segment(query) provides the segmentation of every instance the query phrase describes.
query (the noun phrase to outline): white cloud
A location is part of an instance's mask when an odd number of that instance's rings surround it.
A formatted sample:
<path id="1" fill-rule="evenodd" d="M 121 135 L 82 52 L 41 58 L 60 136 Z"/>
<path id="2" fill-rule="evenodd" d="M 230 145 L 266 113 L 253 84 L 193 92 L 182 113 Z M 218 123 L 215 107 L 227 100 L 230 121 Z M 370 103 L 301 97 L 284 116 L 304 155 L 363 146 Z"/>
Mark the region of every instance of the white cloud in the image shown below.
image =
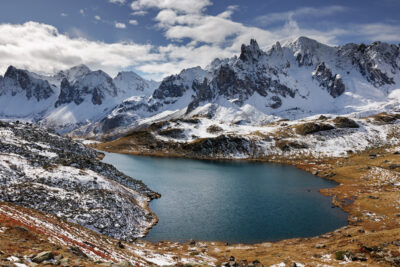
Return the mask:
<path id="1" fill-rule="evenodd" d="M 138 21 L 133 19 L 131 19 L 130 21 L 129 19 L 129 24 L 134 25 L 138 25 Z"/>
<path id="2" fill-rule="evenodd" d="M 35 22 L 28 22 L 21 25 L 11 24 L 0 24 L 0 70 L 3 74 L 9 65 L 13 65 L 19 68 L 24 68 L 36 72 L 54 73 L 56 71 L 74 66 L 82 63 L 86 64 L 93 69 L 101 69 L 113 75 L 124 68 L 146 64 L 150 64 L 157 61 L 166 60 L 157 51 L 157 49 L 150 45 L 141 45 L 133 43 L 114 43 L 110 44 L 98 41 L 93 41 L 83 38 L 73 38 L 59 32 L 55 27 L 48 25 Z"/>
<path id="3" fill-rule="evenodd" d="M 126 24 L 119 22 L 115 22 L 114 27 L 115 25 L 115 28 L 121 29 L 125 29 L 126 28 Z"/>
<path id="4" fill-rule="evenodd" d="M 137 10 L 139 11 L 135 11 L 130 14 L 133 16 L 143 16 L 147 14 L 148 14 L 148 12 L 143 10 Z"/>
<path id="5" fill-rule="evenodd" d="M 310 7 L 306 7 L 293 10 L 285 12 L 271 13 L 261 16 L 257 17 L 255 20 L 262 25 L 266 26 L 276 22 L 283 22 L 304 17 L 310 17 L 317 18 L 332 15 L 337 13 L 346 11 L 347 9 L 341 6 L 329 6 L 325 7 L 317 8 Z"/>
<path id="6" fill-rule="evenodd" d="M 68 15 L 69 14 L 63 13 L 59 14 L 63 17 L 67 17 Z"/>
<path id="7" fill-rule="evenodd" d="M 148 8 L 171 9 L 181 12 L 190 13 L 199 13 L 203 11 L 206 7 L 212 5 L 211 0 L 135 0 L 131 5 L 132 10 L 140 10 Z"/>
<path id="8" fill-rule="evenodd" d="M 164 46 L 141 45 L 133 43 L 107 43 L 88 40 L 83 33 L 76 29 L 77 33 L 72 35 L 61 34 L 52 26 L 34 22 L 30 22 L 20 25 L 0 24 L 0 70 L 4 71 L 9 64 L 35 71 L 51 72 L 83 63 L 94 69 L 102 69 L 112 74 L 129 67 L 146 73 L 145 77 L 159 79 L 165 76 L 179 72 L 183 69 L 199 65 L 205 68 L 215 57 L 224 58 L 239 54 L 242 43 L 248 43 L 251 38 L 256 38 L 261 48 L 266 49 L 277 41 L 291 40 L 300 36 L 306 36 L 328 44 L 338 44 L 338 38 L 344 36 L 359 37 L 360 39 L 396 42 L 400 41 L 400 26 L 377 23 L 378 24 L 348 25 L 323 30 L 301 27 L 296 20 L 303 16 L 320 16 L 314 8 L 305 8 L 273 15 L 273 19 L 264 23 L 283 22 L 276 26 L 267 30 L 242 24 L 233 20 L 232 16 L 238 7 L 230 6 L 224 11 L 216 15 L 208 15 L 203 10 L 210 4 L 209 0 L 199 0 L 196 8 L 189 8 L 179 0 L 136 0 L 134 4 L 143 9 L 134 12 L 146 13 L 148 8 L 160 9 L 154 20 L 160 32 L 170 43 Z M 319 10 L 326 15 L 344 11 L 341 7 L 335 6 Z M 127 28 L 126 24 L 122 22 L 108 22 L 118 28 Z M 138 22 L 131 19 L 130 24 L 134 25 Z"/>
<path id="9" fill-rule="evenodd" d="M 97 15 L 93 17 L 97 20 L 101 20 L 101 17 Z"/>
<path id="10" fill-rule="evenodd" d="M 80 9 L 79 12 L 81 15 L 85 15 L 85 13 L 84 9 Z"/>
<path id="11" fill-rule="evenodd" d="M 398 25 L 390 25 L 382 23 L 368 23 L 370 24 L 357 25 L 353 25 L 350 27 L 354 29 L 351 33 L 356 36 L 359 36 L 366 37 L 370 40 L 377 40 L 387 42 L 399 42 L 400 38 L 400 26 Z"/>
<path id="12" fill-rule="evenodd" d="M 110 3 L 119 4 L 123 4 L 127 1 L 125 0 L 109 0 Z"/>
<path id="13" fill-rule="evenodd" d="M 164 30 L 165 37 L 173 41 L 178 41 L 189 38 L 194 45 L 204 43 L 226 49 L 231 49 L 232 52 L 238 52 L 242 43 L 247 43 L 252 38 L 257 39 L 262 47 L 267 47 L 279 40 L 286 39 L 291 39 L 303 35 L 308 35 L 320 41 L 331 44 L 335 44 L 338 30 L 334 29 L 330 31 L 326 31 L 322 32 L 308 29 L 302 29 L 298 26 L 297 22 L 291 19 L 280 28 L 273 30 L 268 30 L 247 26 L 232 20 L 231 17 L 234 11 L 238 7 L 230 6 L 227 10 L 215 16 L 199 13 L 191 13 L 181 14 L 177 11 L 170 9 L 162 9 L 155 18 L 160 28 Z"/>

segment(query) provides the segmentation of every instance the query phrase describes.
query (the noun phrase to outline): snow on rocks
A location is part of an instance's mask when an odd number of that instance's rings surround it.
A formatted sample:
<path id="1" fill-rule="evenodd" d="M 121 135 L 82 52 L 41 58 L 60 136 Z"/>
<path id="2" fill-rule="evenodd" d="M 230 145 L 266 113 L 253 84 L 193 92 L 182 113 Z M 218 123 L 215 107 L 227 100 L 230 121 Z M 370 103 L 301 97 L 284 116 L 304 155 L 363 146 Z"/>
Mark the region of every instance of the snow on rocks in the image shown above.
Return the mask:
<path id="1" fill-rule="evenodd" d="M 346 116 L 331 118 L 323 116 L 316 117 L 314 116 L 299 120 L 278 120 L 263 125 L 253 126 L 245 124 L 237 124 L 214 120 L 207 117 L 198 116 L 189 118 L 168 120 L 153 123 L 137 131 L 132 131 L 127 135 L 116 142 L 117 148 L 113 150 L 113 142 L 98 144 L 99 148 L 108 151 L 130 153 L 140 152 L 161 154 L 166 153 L 195 158 L 232 158 L 236 159 L 278 157 L 290 158 L 307 157 L 344 157 L 350 154 L 376 147 L 391 146 L 400 144 L 400 120 L 396 119 L 384 123 L 378 122 L 372 117 L 357 118 Z M 397 118 L 397 115 L 382 114 L 378 116 Z M 126 142 L 126 146 L 117 146 L 121 143 Z M 393 164 L 392 168 L 397 168 L 397 165 Z M 117 149 L 125 147 L 123 151 Z"/>
<path id="2" fill-rule="evenodd" d="M 367 174 L 363 175 L 361 178 L 365 180 L 372 181 L 372 185 L 377 186 L 384 186 L 388 185 L 395 186 L 400 186 L 400 176 L 398 172 L 393 171 L 385 169 L 378 167 L 372 167 Z"/>
<path id="3" fill-rule="evenodd" d="M 120 239 L 133 240 L 144 235 L 157 220 L 147 207 L 148 201 L 160 196 L 149 189 L 141 182 L 133 179 L 123 174 L 110 165 L 98 161 L 99 153 L 77 142 L 47 132 L 41 129 L 23 124 L 1 123 L 0 128 L 0 200 L 31 208 L 56 215 L 71 222 L 74 222 L 106 235 Z"/>

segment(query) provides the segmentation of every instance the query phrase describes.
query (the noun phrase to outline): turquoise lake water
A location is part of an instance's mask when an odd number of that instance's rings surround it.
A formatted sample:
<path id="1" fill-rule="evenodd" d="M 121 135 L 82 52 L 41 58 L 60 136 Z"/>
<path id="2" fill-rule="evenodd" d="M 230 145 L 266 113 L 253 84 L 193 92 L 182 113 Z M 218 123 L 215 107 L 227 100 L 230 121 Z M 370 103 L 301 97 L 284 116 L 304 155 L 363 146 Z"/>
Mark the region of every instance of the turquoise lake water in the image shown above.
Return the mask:
<path id="1" fill-rule="evenodd" d="M 228 162 L 146 157 L 107 153 L 104 162 L 112 164 L 126 174 L 134 178 L 141 180 L 153 190 L 161 193 L 162 197 L 150 203 L 150 208 L 159 217 L 159 223 L 151 230 L 145 239 L 151 241 L 185 241 L 191 239 L 207 241 L 222 241 L 232 243 L 253 243 L 279 240 L 289 238 L 314 236 L 331 231 L 347 224 L 347 214 L 337 208 L 331 208 L 331 199 L 320 194 L 317 190 L 324 188 L 335 187 L 336 183 L 321 179 L 308 173 L 290 166 L 261 163 L 252 163 L 232 161 Z"/>

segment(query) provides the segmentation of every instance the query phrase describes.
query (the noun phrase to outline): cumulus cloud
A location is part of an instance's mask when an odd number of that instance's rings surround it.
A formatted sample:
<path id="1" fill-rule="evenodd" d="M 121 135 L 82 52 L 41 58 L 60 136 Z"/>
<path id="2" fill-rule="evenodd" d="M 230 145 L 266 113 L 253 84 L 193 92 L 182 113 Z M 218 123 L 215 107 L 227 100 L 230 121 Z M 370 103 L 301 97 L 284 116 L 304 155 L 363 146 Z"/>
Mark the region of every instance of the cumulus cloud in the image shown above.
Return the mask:
<path id="1" fill-rule="evenodd" d="M 63 13 L 59 14 L 63 17 L 67 17 L 68 15 L 69 14 Z"/>
<path id="2" fill-rule="evenodd" d="M 134 25 L 138 25 L 138 21 L 133 19 L 131 19 L 130 21 L 129 19 L 129 24 Z"/>
<path id="3" fill-rule="evenodd" d="M 7 67 L 11 65 L 37 72 L 53 73 L 59 70 L 65 69 L 82 63 L 86 64 L 93 69 L 102 69 L 112 75 L 125 68 L 145 64 L 150 64 L 155 61 L 163 60 L 162 55 L 159 54 L 153 46 L 147 44 L 143 45 L 132 43 L 116 43 L 110 44 L 102 42 L 88 40 L 84 38 L 72 38 L 67 35 L 59 33 L 55 27 L 48 25 L 35 22 L 28 22 L 21 25 L 9 24 L 0 24 L 0 70 L 3 74 Z"/>
<path id="4" fill-rule="evenodd" d="M 131 5 L 132 10 L 141 10 L 147 8 L 167 9 L 171 9 L 187 13 L 199 13 L 203 11 L 206 7 L 212 4 L 210 0 L 154 0 L 135 0 Z"/>
<path id="5" fill-rule="evenodd" d="M 325 32 L 308 29 L 300 28 L 297 22 L 291 18 L 280 28 L 272 30 L 267 30 L 255 27 L 248 26 L 238 22 L 233 21 L 231 17 L 233 13 L 237 8 L 236 6 L 230 6 L 223 12 L 214 16 L 203 13 L 182 13 L 176 10 L 170 9 L 161 9 L 155 18 L 158 27 L 164 30 L 165 37 L 173 41 L 180 41 L 186 39 L 190 39 L 193 45 L 204 43 L 208 45 L 217 46 L 218 48 L 237 53 L 242 43 L 246 43 L 252 38 L 257 39 L 262 47 L 267 47 L 276 42 L 289 39 L 293 39 L 302 35 L 313 37 L 322 42 L 330 44 L 337 44 L 336 37 L 340 30 L 334 29 Z"/>
<path id="6" fill-rule="evenodd" d="M 126 28 L 126 24 L 119 22 L 115 22 L 114 27 L 115 25 L 115 28 L 121 29 L 125 29 Z"/>
<path id="7" fill-rule="evenodd" d="M 101 17 L 97 15 L 96 15 L 93 17 L 97 20 L 101 20 Z"/>
<path id="8" fill-rule="evenodd" d="M 49 73 L 83 63 L 94 69 L 102 69 L 114 76 L 117 72 L 126 68 L 139 70 L 146 74 L 144 77 L 158 79 L 176 73 L 185 68 L 196 66 L 206 67 L 214 58 L 224 58 L 239 54 L 242 43 L 248 43 L 251 38 L 256 38 L 261 48 L 266 49 L 277 41 L 292 40 L 303 35 L 327 44 L 338 44 L 338 38 L 342 36 L 353 36 L 363 38 L 367 40 L 400 41 L 400 26 L 383 24 L 348 25 L 321 30 L 313 28 L 306 28 L 297 22 L 300 16 L 320 16 L 314 8 L 307 8 L 272 14 L 272 19 L 264 23 L 282 22 L 281 25 L 264 29 L 237 22 L 232 19 L 232 15 L 237 10 L 237 6 L 230 6 L 220 13 L 215 15 L 208 15 L 204 9 L 212 3 L 208 0 L 135 0 L 132 5 L 135 15 L 145 14 L 148 9 L 158 9 L 154 21 L 156 28 L 170 43 L 162 46 L 142 45 L 134 43 L 108 43 L 91 41 L 82 34 L 68 35 L 60 33 L 54 26 L 33 22 L 29 22 L 21 25 L 5 24 L 0 24 L 0 70 L 4 71 L 8 65 L 14 65 L 34 71 L 44 71 Z M 326 15 L 344 11 L 340 6 L 333 6 L 319 11 Z M 108 22 L 116 27 L 122 29 L 128 26 L 122 22 Z M 128 22 L 134 26 L 138 22 L 133 19 Z"/>
<path id="9" fill-rule="evenodd" d="M 148 14 L 148 12 L 143 10 L 137 10 L 139 11 L 135 11 L 130 14 L 133 16 L 143 16 L 147 14 Z"/>

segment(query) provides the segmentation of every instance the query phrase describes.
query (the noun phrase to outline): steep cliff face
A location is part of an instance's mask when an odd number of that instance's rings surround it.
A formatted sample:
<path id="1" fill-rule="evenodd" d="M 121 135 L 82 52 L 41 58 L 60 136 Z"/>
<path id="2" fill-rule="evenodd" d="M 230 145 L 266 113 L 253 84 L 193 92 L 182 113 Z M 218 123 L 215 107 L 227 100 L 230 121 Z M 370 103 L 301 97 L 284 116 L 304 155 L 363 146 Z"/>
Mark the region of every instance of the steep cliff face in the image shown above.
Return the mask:
<path id="1" fill-rule="evenodd" d="M 59 98 L 55 104 L 56 107 L 62 104 L 68 104 L 72 102 L 79 106 L 87 97 L 93 105 L 102 105 L 103 102 L 107 97 L 110 98 L 116 97 L 123 92 L 118 89 L 114 83 L 112 78 L 103 71 L 96 71 L 94 72 L 90 72 L 80 76 L 78 78 L 72 79 L 73 83 L 71 85 L 67 78 L 65 78 L 61 81 Z"/>
<path id="2" fill-rule="evenodd" d="M 0 80 L 0 95 L 8 95 L 15 96 L 18 94 L 24 94 L 28 100 L 34 99 L 39 102 L 39 101 L 47 99 L 55 93 L 48 81 L 43 80 L 36 77 L 32 74 L 25 70 L 21 70 L 14 67 L 10 66 L 5 73 L 4 78 Z"/>
<path id="3" fill-rule="evenodd" d="M 313 73 L 313 77 L 320 82 L 320 86 L 327 89 L 331 96 L 335 98 L 341 95 L 345 92 L 345 86 L 342 80 L 340 75 L 338 74 L 333 75 L 330 69 L 326 67 L 325 63 L 321 61 L 321 63 L 317 65 L 315 72 Z"/>

